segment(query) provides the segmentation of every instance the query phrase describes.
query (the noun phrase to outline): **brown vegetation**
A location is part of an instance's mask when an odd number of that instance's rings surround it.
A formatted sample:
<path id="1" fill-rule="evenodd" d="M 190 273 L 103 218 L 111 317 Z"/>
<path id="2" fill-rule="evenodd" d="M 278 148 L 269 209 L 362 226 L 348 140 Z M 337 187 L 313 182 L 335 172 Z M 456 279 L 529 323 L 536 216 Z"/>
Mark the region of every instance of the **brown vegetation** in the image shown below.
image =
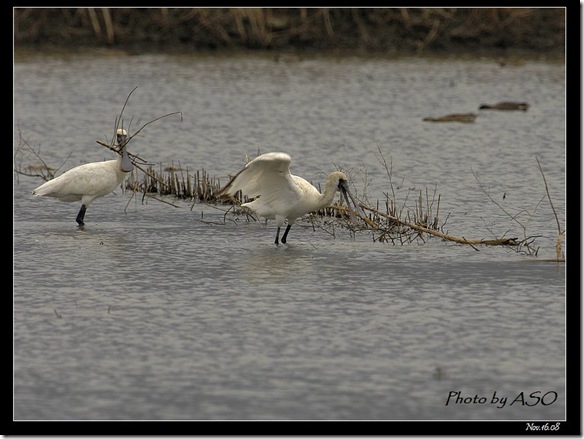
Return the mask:
<path id="1" fill-rule="evenodd" d="M 376 52 L 405 53 L 428 51 L 467 51 L 512 50 L 545 52 L 563 54 L 565 45 L 565 8 L 553 8 L 119 8 L 14 8 L 14 36 L 15 48 L 38 45 L 69 48 L 77 46 L 106 47 L 147 50 L 198 50 L 227 49 L 288 50 L 355 50 Z"/>
<path id="2" fill-rule="evenodd" d="M 514 248 L 518 252 L 536 256 L 540 250 L 535 244 L 535 237 L 527 235 L 527 226 L 519 221 L 517 215 L 507 212 L 485 191 L 486 196 L 523 229 L 523 237 L 496 237 L 489 239 L 471 239 L 448 234 L 443 231 L 446 222 L 439 224 L 440 201 L 441 197 L 436 191 L 420 191 L 412 197 L 410 191 L 400 199 L 392 182 L 392 168 L 379 150 L 381 163 L 385 169 L 390 182 L 382 210 L 378 199 L 375 208 L 364 202 L 358 203 L 364 213 L 357 213 L 344 204 L 341 196 L 337 202 L 306 217 L 311 221 L 313 228 L 319 228 L 334 236 L 336 227 L 344 228 L 354 234 L 358 232 L 370 233 L 373 241 L 386 242 L 403 245 L 417 241 L 426 242 L 430 235 L 447 241 L 470 246 L 476 250 L 478 246 L 502 246 Z M 122 191 L 132 193 L 128 205 L 132 199 L 140 194 L 143 203 L 147 199 L 154 200 L 179 208 L 171 199 L 192 201 L 191 210 L 197 202 L 220 208 L 225 205 L 224 215 L 245 215 L 248 220 L 261 220 L 240 205 L 246 201 L 240 194 L 227 201 L 220 199 L 217 194 L 222 186 L 220 179 L 209 175 L 204 169 L 193 171 L 174 166 L 156 169 L 138 156 L 132 155 L 135 168 L 122 186 Z M 39 177 L 46 181 L 54 178 L 55 172 L 40 157 L 39 150 L 22 137 L 20 132 L 20 140 L 14 154 L 14 171 L 17 176 Z M 557 222 L 556 262 L 565 262 L 562 246 L 565 231 L 561 226 L 552 201 L 541 165 L 538 160 L 538 165 L 544 181 L 546 194 Z M 119 154 L 114 146 L 98 140 L 99 144 Z M 24 165 L 29 160 L 37 160 L 38 164 Z M 413 207 L 410 201 L 413 197 Z"/>

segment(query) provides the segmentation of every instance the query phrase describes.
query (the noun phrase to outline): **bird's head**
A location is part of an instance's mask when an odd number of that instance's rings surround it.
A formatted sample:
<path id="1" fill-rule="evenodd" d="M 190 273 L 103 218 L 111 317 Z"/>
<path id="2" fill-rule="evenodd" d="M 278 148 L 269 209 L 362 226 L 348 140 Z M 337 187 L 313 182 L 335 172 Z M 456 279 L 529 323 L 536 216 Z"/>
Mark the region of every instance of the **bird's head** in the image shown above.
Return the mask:
<path id="1" fill-rule="evenodd" d="M 125 129 L 119 128 L 116 132 L 116 139 L 118 146 L 118 151 L 122 157 L 119 158 L 120 162 L 120 167 L 123 172 L 130 172 L 134 169 L 134 165 L 132 161 L 129 157 L 127 149 L 125 148 L 129 140 Z"/>
<path id="2" fill-rule="evenodd" d="M 121 147 L 125 146 L 127 142 L 127 132 L 126 130 L 122 128 L 118 128 L 116 132 L 116 138 L 117 144 Z"/>
<path id="3" fill-rule="evenodd" d="M 353 196 L 349 188 L 348 179 L 346 175 L 343 172 L 337 171 L 330 174 L 329 178 L 333 178 L 337 183 L 337 189 L 341 192 L 347 203 L 347 206 L 351 212 L 352 219 L 354 216 L 352 213 L 352 208 L 349 199 L 351 200 L 355 209 L 360 215 L 365 216 L 365 215 L 361 208 Z"/>

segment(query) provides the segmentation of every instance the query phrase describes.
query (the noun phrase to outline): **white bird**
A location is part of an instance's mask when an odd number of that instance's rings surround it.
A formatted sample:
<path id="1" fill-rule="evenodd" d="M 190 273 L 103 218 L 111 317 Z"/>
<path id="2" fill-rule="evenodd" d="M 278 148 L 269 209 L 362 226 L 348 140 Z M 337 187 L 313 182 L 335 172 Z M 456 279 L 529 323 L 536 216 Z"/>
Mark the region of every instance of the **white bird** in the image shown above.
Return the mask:
<path id="1" fill-rule="evenodd" d="M 31 193 L 35 196 L 49 196 L 67 202 L 81 201 L 81 207 L 76 218 L 77 224 L 84 226 L 84 218 L 87 207 L 96 199 L 109 194 L 125 180 L 134 167 L 129 157 L 126 146 L 128 141 L 126 130 L 119 128 L 116 133 L 116 139 L 120 154 L 118 158 L 113 160 L 83 164 L 67 171 L 61 175 L 44 183 Z"/>
<path id="2" fill-rule="evenodd" d="M 259 156 L 251 161 L 230 180 L 218 193 L 219 197 L 234 197 L 240 190 L 244 196 L 255 200 L 241 204 L 253 211 L 259 216 L 276 221 L 277 229 L 275 244 L 279 244 L 280 229 L 287 220 L 287 226 L 280 242 L 285 244 L 290 228 L 298 218 L 310 212 L 316 211 L 330 205 L 338 189 L 342 192 L 349 207 L 348 194 L 357 210 L 360 209 L 348 189 L 348 179 L 344 173 L 337 171 L 328 175 L 324 190 L 322 194 L 311 184 L 303 178 L 290 173 L 289 169 L 291 158 L 287 153 L 279 152 L 270 152 Z"/>

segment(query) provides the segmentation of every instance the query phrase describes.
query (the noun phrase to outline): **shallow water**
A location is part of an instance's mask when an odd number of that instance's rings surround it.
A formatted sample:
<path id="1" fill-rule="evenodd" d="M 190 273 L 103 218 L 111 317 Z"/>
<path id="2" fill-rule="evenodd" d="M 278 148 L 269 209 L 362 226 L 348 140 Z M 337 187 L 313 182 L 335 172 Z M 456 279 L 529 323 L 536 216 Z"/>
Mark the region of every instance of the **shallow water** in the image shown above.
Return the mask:
<path id="1" fill-rule="evenodd" d="M 74 223 L 79 205 L 31 197 L 40 180 L 17 175 L 14 188 L 14 420 L 362 420 L 561 420 L 566 418 L 565 266 L 542 261 L 554 257 L 557 228 L 535 157 L 541 162 L 560 223 L 565 227 L 565 65 L 541 60 L 522 60 L 502 66 L 491 59 L 455 59 L 311 58 L 281 62 L 262 56 L 90 55 L 44 55 L 16 58 L 14 89 L 15 149 L 19 143 L 18 127 L 47 163 L 65 168 L 110 157 L 94 140 L 108 140 L 126 97 L 135 86 L 123 116 L 131 132 L 157 117 L 177 111 L 183 113 L 150 123 L 130 145 L 130 151 L 152 162 L 205 170 L 223 180 L 241 167 L 245 156 L 280 149 L 293 155 L 292 171 L 319 185 L 328 172 L 340 168 L 348 172 L 358 197 L 373 204 L 391 190 L 385 159 L 400 203 L 427 188 L 440 194 L 440 218 L 446 232 L 470 238 L 501 236 L 536 236 L 539 253 L 535 258 L 504 248 L 471 248 L 434 239 L 405 245 L 374 242 L 370 233 L 301 221 L 290 230 L 289 245 L 273 246 L 275 224 L 250 222 L 222 207 L 169 199 L 176 207 L 119 191 L 90 205 L 82 230 Z M 481 112 L 475 124 L 434 124 L 421 121 L 424 117 L 477 110 L 479 103 L 524 99 L 532 105 L 528 112 Z M 485 403 L 463 403 L 477 394 Z M 498 204 L 489 201 L 474 175 Z M 532 406 L 534 392 L 545 399 Z M 508 397 L 506 406 L 492 398 Z"/>

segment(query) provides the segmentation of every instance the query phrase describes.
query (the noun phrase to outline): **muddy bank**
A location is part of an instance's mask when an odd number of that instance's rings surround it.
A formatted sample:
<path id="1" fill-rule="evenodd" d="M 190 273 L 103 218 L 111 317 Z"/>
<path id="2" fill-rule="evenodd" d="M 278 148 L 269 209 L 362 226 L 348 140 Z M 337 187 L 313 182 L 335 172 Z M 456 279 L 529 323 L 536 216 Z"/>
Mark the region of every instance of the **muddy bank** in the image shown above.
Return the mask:
<path id="1" fill-rule="evenodd" d="M 565 49 L 565 8 L 14 8 L 14 49 L 36 48 L 71 49 L 77 47 L 99 47 L 145 51 L 261 50 L 276 51 L 307 51 L 356 52 L 402 54 L 442 52 L 469 53 L 496 53 L 519 52 L 562 55 Z"/>

